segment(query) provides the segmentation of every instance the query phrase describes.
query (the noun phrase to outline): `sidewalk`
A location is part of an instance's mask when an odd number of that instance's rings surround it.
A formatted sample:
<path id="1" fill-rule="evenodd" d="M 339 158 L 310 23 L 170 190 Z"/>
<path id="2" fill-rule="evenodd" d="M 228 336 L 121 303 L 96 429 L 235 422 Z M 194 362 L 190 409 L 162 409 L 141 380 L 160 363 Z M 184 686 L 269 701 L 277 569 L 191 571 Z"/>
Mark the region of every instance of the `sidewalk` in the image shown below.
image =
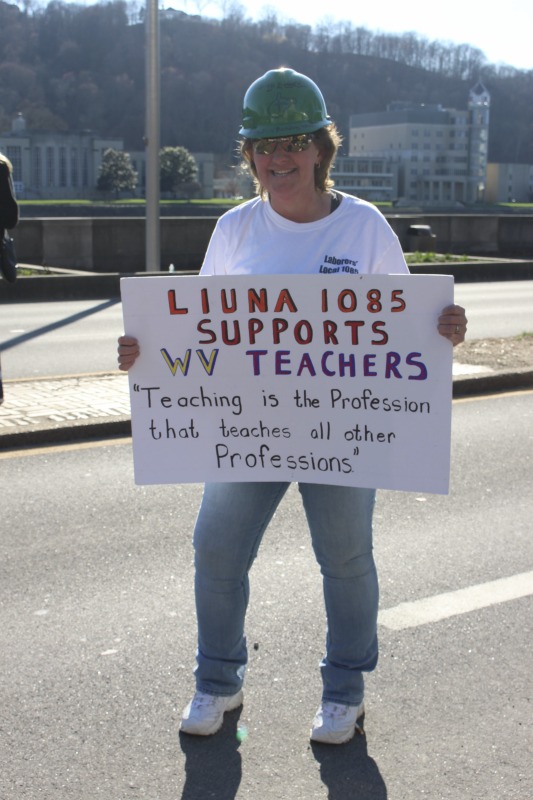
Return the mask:
<path id="1" fill-rule="evenodd" d="M 100 373 L 50 378 L 4 381 L 4 402 L 0 407 L 0 450 L 22 447 L 45 445 L 75 440 L 98 439 L 131 435 L 129 388 L 127 375 L 118 371 L 113 373 Z M 454 363 L 453 396 L 457 397 L 533 387 L 533 367 L 512 371 L 495 371 L 488 367 Z"/>
<path id="2" fill-rule="evenodd" d="M 50 378 L 19 380 L 3 380 L 4 401 L 0 408 L 0 449 L 56 443 L 63 441 L 131 435 L 129 388 L 127 375 L 118 371 L 114 373 L 101 373 Z"/>

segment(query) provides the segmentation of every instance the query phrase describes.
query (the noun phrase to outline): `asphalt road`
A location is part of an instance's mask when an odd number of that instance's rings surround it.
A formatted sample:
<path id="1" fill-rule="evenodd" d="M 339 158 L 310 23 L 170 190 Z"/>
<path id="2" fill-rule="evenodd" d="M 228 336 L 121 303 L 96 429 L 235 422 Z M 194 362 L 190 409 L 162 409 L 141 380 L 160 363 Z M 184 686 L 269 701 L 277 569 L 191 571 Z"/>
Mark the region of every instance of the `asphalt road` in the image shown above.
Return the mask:
<path id="1" fill-rule="evenodd" d="M 177 735 L 179 714 L 191 695 L 195 636 L 190 535 L 200 495 L 199 485 L 134 487 L 130 444 L 114 442 L 1 454 L 2 522 L 0 573 L 0 797 L 4 800 L 126 800 L 137 798 L 159 800 L 473 800 L 490 797 L 527 800 L 533 795 L 531 709 L 531 571 L 526 589 L 517 577 L 532 570 L 531 517 L 533 394 L 528 392 L 454 402 L 452 485 L 449 497 L 381 491 L 376 512 L 376 553 L 381 579 L 381 659 L 377 670 L 367 681 L 366 733 L 343 747 L 310 746 L 308 731 L 320 694 L 318 667 L 324 635 L 320 581 L 304 525 L 297 490 L 293 486 L 270 527 L 253 570 L 248 632 L 251 655 L 244 708 L 229 715 L 221 733 L 207 740 Z M 409 610 L 420 608 L 419 600 L 441 595 L 440 610 L 455 609 L 451 615 L 409 624 Z M 502 600 L 502 578 L 515 590 L 515 599 Z"/>
<path id="2" fill-rule="evenodd" d="M 73 301 L 50 303 L 6 304 L 0 305 L 0 345 L 4 378 L 19 378 L 112 371 L 116 369 L 116 339 L 123 329 L 121 304 L 113 301 Z M 469 320 L 469 338 L 480 338 L 510 336 L 533 330 L 533 281 L 507 281 L 495 283 L 457 284 L 455 288 L 456 301 L 465 306 Z"/>

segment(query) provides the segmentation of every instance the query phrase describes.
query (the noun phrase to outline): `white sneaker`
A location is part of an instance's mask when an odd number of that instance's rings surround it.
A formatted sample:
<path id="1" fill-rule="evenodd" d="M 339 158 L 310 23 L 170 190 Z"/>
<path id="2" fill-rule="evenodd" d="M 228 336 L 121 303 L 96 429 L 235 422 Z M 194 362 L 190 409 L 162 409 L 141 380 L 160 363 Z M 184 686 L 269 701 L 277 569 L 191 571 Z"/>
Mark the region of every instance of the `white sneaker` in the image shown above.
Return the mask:
<path id="1" fill-rule="evenodd" d="M 363 733 L 363 729 L 356 723 L 364 715 L 364 702 L 357 706 L 351 706 L 329 702 L 322 702 L 318 709 L 313 722 L 310 737 L 312 741 L 333 744 L 342 744 L 353 738 L 356 730 Z"/>
<path id="2" fill-rule="evenodd" d="M 243 703 L 243 693 L 240 689 L 236 694 L 229 696 L 212 695 L 197 691 L 192 700 L 184 710 L 180 726 L 181 731 L 188 734 L 205 736 L 213 734 L 222 726 L 224 713 L 235 709 Z"/>

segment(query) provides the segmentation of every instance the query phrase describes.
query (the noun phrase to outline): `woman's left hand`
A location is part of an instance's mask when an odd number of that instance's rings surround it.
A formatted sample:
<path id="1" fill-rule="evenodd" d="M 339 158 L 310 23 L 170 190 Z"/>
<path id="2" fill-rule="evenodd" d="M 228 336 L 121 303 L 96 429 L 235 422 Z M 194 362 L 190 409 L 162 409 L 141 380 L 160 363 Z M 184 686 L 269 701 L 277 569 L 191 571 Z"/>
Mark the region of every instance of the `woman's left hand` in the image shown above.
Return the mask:
<path id="1" fill-rule="evenodd" d="M 450 340 L 454 346 L 462 343 L 465 339 L 468 321 L 465 313 L 465 309 L 458 305 L 451 305 L 444 308 L 438 320 L 438 329 L 439 333 Z"/>

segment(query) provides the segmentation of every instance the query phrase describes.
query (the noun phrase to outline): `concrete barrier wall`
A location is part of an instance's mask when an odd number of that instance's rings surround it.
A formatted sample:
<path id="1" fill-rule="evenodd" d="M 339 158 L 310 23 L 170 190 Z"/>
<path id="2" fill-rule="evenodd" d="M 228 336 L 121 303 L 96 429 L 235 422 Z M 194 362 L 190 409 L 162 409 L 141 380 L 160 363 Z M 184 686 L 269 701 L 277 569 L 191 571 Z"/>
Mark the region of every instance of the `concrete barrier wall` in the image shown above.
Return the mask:
<path id="1" fill-rule="evenodd" d="M 69 269 L 78 269 L 101 273 L 126 273 L 139 272 L 145 270 L 145 220 L 137 218 L 63 218 L 22 219 L 13 233 L 19 263 L 24 263 Z M 195 269 L 201 264 L 212 232 L 216 223 L 217 217 L 182 217 L 161 219 L 161 267 L 166 270 L 172 262 L 178 270 Z"/>
<path id="2" fill-rule="evenodd" d="M 44 264 L 43 237 L 43 219 L 31 219 L 29 220 L 21 220 L 17 228 L 11 233 L 14 238 L 18 262 L 27 263 L 40 265 Z"/>
<path id="3" fill-rule="evenodd" d="M 455 254 L 486 255 L 500 255 L 499 226 L 500 218 L 488 216 L 443 216 L 441 217 L 433 217 L 427 220 L 436 236 L 438 251 Z"/>
<path id="4" fill-rule="evenodd" d="M 510 253 L 516 252 L 533 254 L 533 218 L 523 218 L 525 223 L 519 226 L 512 224 L 512 218 L 508 219 L 502 216 L 499 221 L 499 239 L 500 247 Z"/>
<path id="5" fill-rule="evenodd" d="M 145 224 L 143 220 L 121 218 L 116 220 L 110 219 L 91 219 L 93 242 L 93 254 L 92 269 L 96 272 L 134 272 L 144 269 L 145 259 Z"/>
<path id="6" fill-rule="evenodd" d="M 77 266 L 72 268 L 90 268 L 94 261 L 94 233 L 91 220 L 85 219 L 64 219 L 61 228 L 56 224 L 50 224 L 50 220 L 43 220 L 42 230 L 43 252 L 45 263 L 55 264 L 58 259 L 62 262 L 58 266 L 69 268 L 68 265 L 75 262 Z"/>
<path id="7" fill-rule="evenodd" d="M 139 272 L 145 270 L 145 218 L 122 218 L 62 218 L 22 219 L 13 233 L 19 262 L 71 269 L 79 269 L 101 273 L 126 273 Z M 436 236 L 434 247 L 437 252 L 529 258 L 533 257 L 533 216 L 512 215 L 506 216 L 476 215 L 401 215 L 391 214 L 386 216 L 406 251 L 412 243 L 407 230 L 414 224 L 428 224 Z M 189 217 L 161 218 L 161 267 L 166 271 L 171 263 L 179 270 L 196 269 L 201 263 L 218 217 Z"/>

